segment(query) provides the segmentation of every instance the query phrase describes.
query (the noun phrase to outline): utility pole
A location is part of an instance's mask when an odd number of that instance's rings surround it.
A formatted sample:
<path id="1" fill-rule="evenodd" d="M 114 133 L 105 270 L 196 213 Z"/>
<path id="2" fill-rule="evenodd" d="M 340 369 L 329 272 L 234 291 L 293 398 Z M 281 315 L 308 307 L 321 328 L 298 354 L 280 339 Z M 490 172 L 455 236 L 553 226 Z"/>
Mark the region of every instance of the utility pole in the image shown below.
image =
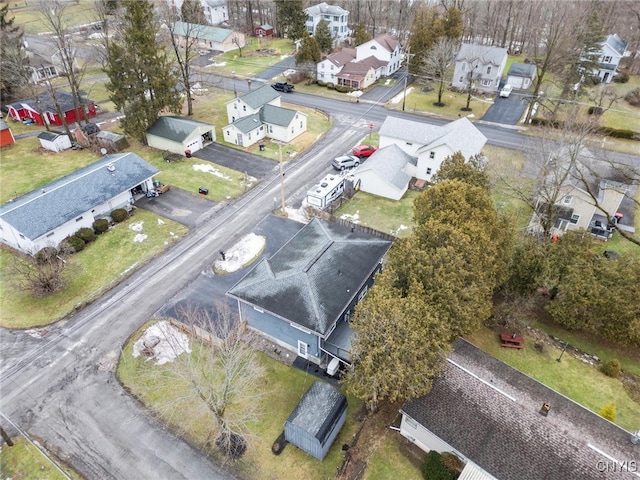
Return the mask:
<path id="1" fill-rule="evenodd" d="M 407 58 L 406 69 L 404 80 L 403 96 L 402 111 L 406 110 L 405 109 L 406 98 L 407 80 L 409 73 L 410 51 L 410 47 L 409 45 L 406 55 Z"/>

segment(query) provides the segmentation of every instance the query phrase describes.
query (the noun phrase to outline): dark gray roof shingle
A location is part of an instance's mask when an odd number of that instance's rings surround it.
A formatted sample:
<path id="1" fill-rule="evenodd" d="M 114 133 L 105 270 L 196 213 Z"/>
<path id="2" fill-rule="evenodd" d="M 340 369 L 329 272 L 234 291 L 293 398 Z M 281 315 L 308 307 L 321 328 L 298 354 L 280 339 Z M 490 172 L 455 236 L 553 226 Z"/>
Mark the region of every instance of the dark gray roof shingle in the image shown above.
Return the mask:
<path id="1" fill-rule="evenodd" d="M 535 76 L 537 71 L 536 66 L 532 64 L 518 63 L 513 63 L 510 67 L 508 72 L 508 76 L 516 76 L 533 79 Z"/>
<path id="2" fill-rule="evenodd" d="M 7 203 L 0 207 L 0 217 L 30 239 L 34 240 L 54 229 L 114 197 L 138 185 L 145 180 L 158 173 L 157 169 L 135 154 L 129 152 L 120 154 L 106 155 L 96 162 Z M 112 172 L 106 168 L 110 163 L 116 168 Z"/>
<path id="3" fill-rule="evenodd" d="M 441 376 L 435 380 L 431 392 L 421 398 L 405 403 L 402 410 L 473 462 L 499 479 L 538 480 L 597 479 L 638 480 L 632 473 L 604 472 L 598 468 L 606 458 L 588 445 L 590 445 L 621 461 L 639 460 L 640 452 L 632 443 L 628 432 L 480 350 L 460 338 L 454 344 L 454 350 Z M 543 416 L 538 412 L 545 401 L 551 407 L 548 416 Z"/>
<path id="4" fill-rule="evenodd" d="M 385 240 L 332 223 L 315 218 L 269 259 L 263 259 L 241 280 L 229 290 L 228 294 L 323 335 L 342 313 L 374 270 L 391 245 L 391 241 Z"/>
<path id="5" fill-rule="evenodd" d="M 272 101 L 281 96 L 279 92 L 278 92 L 269 85 L 265 85 L 257 89 L 251 91 L 241 96 L 240 99 L 248 105 L 254 110 Z"/>

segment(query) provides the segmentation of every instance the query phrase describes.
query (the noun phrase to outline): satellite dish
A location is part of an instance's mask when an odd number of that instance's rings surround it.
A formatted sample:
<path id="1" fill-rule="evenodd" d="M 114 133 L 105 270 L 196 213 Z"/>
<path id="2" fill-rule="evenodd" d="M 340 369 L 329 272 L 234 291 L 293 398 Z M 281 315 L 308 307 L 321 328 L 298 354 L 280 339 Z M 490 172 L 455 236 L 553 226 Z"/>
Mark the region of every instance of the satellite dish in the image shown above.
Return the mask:
<path id="1" fill-rule="evenodd" d="M 103 148 L 100 149 L 100 151 L 102 155 L 106 155 L 107 153 L 107 149 L 103 147 Z"/>

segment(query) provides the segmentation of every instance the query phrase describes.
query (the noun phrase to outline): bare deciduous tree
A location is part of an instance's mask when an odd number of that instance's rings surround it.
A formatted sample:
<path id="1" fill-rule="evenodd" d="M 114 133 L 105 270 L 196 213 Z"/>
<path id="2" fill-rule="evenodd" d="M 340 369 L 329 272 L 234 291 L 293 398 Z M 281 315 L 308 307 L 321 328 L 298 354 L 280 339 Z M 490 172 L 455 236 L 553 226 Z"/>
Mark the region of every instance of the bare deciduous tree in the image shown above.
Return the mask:
<path id="1" fill-rule="evenodd" d="M 456 45 L 451 39 L 441 38 L 436 43 L 424 56 L 424 58 L 420 64 L 420 73 L 429 79 L 433 79 L 436 83 L 437 87 L 438 100 L 435 106 L 445 106 L 442 102 L 442 97 L 451 75 L 452 68 L 455 62 L 455 51 Z"/>
<path id="2" fill-rule="evenodd" d="M 228 305 L 219 302 L 214 313 L 188 306 L 179 311 L 180 321 L 187 326 L 192 338 L 190 354 L 186 353 L 179 355 L 169 366 L 170 376 L 159 373 L 155 380 L 156 388 L 168 387 L 180 393 L 177 397 L 167 401 L 161 408 L 170 416 L 185 405 L 190 405 L 196 410 L 194 422 L 208 422 L 208 440 L 212 440 L 225 456 L 230 459 L 240 457 L 246 449 L 249 432 L 248 423 L 255 421 L 260 412 L 260 400 L 265 392 L 262 382 L 263 370 L 257 359 L 255 350 L 250 345 L 253 336 L 232 312 Z"/>
<path id="3" fill-rule="evenodd" d="M 12 257 L 12 269 L 15 275 L 14 278 L 19 288 L 31 292 L 33 296 L 42 297 L 50 295 L 64 288 L 65 284 L 63 273 L 66 267 L 65 250 L 59 250 L 53 247 L 46 247 L 35 253 L 34 257 L 23 255 L 17 255 Z"/>

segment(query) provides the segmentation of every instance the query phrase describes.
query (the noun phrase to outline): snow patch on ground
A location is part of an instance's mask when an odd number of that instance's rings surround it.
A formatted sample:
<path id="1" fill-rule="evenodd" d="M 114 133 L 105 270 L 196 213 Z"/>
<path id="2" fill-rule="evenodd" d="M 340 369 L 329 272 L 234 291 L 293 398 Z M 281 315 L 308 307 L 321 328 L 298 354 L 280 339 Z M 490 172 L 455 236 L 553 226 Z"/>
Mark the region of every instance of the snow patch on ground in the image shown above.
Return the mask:
<path id="1" fill-rule="evenodd" d="M 405 225 L 401 224 L 396 230 L 392 230 L 391 233 L 392 235 L 397 236 L 397 235 L 400 231 L 407 230 L 409 227 Z"/>
<path id="2" fill-rule="evenodd" d="M 251 233 L 246 235 L 232 248 L 224 252 L 225 260 L 219 259 L 213 264 L 215 268 L 229 273 L 234 272 L 242 268 L 246 264 L 256 257 L 262 250 L 266 242 L 266 237 Z"/>
<path id="3" fill-rule="evenodd" d="M 297 209 L 290 208 L 285 206 L 285 211 L 289 219 L 300 222 L 305 224 L 309 222 L 309 220 L 304 210 L 304 203 L 301 208 Z"/>
<path id="4" fill-rule="evenodd" d="M 354 214 L 345 214 L 341 215 L 340 219 L 348 220 L 355 224 L 361 223 L 360 222 L 359 210 Z"/>
<path id="5" fill-rule="evenodd" d="M 138 221 L 140 222 L 135 222 L 129 225 L 129 228 L 134 231 L 139 232 L 141 232 L 143 229 L 143 221 Z"/>
<path id="6" fill-rule="evenodd" d="M 187 335 L 181 332 L 166 321 L 161 321 L 149 327 L 139 339 L 134 343 L 132 356 L 136 358 L 142 355 L 148 355 L 142 351 L 145 351 L 153 354 L 148 356 L 148 360 L 154 359 L 156 365 L 161 365 L 172 361 L 183 352 L 190 353 L 189 340 Z"/>
<path id="7" fill-rule="evenodd" d="M 213 63 L 208 65 L 208 66 L 217 67 L 222 67 L 226 66 L 227 62 L 215 62 Z"/>
<path id="8" fill-rule="evenodd" d="M 140 243 L 147 239 L 149 237 L 145 234 L 138 234 L 134 237 L 133 241 L 137 243 Z"/>
<path id="9" fill-rule="evenodd" d="M 226 175 L 212 165 L 208 164 L 201 164 L 199 165 L 193 165 L 194 170 L 212 174 L 218 177 L 229 181 L 233 181 L 230 177 Z"/>
<path id="10" fill-rule="evenodd" d="M 396 104 L 400 102 L 405 96 L 405 92 L 403 91 L 391 99 L 391 103 Z M 413 89 L 413 87 L 410 87 L 406 89 L 406 95 L 408 95 Z"/>
<path id="11" fill-rule="evenodd" d="M 165 223 L 162 219 L 159 218 L 157 219 L 158 225 L 164 225 Z"/>

